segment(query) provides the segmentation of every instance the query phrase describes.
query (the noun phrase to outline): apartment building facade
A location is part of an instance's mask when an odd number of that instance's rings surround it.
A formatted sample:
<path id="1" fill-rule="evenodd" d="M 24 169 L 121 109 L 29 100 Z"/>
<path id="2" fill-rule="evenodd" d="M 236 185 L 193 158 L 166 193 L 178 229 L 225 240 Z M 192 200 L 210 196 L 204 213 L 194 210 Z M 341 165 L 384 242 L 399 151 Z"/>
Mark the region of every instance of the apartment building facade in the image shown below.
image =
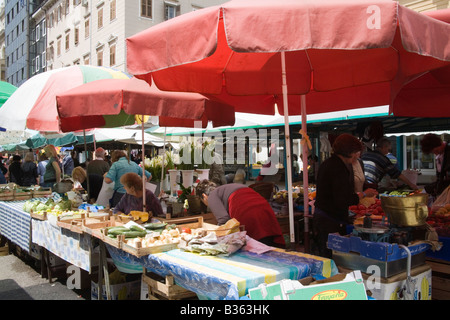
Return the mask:
<path id="1" fill-rule="evenodd" d="M 225 2 L 216 0 L 185 0 L 175 1 L 153 0 L 49 0 L 44 2 L 32 17 L 36 27 L 32 34 L 35 38 L 36 56 L 32 58 L 31 75 L 44 71 L 79 64 L 111 67 L 126 72 L 126 38 L 159 23 L 178 15 L 205 7 Z M 46 46 L 44 51 L 38 41 L 45 38 Z"/>

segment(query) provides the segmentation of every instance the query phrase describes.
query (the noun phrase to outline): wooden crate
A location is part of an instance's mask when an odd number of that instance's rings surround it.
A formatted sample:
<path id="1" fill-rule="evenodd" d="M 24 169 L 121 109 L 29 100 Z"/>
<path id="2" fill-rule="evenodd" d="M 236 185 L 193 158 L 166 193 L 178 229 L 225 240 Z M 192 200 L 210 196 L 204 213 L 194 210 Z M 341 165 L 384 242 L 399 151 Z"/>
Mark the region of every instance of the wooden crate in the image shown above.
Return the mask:
<path id="1" fill-rule="evenodd" d="M 39 189 L 35 190 L 32 191 L 33 197 L 35 198 L 44 197 L 52 194 L 52 189 L 50 188 L 40 187 Z"/>
<path id="2" fill-rule="evenodd" d="M 98 221 L 96 222 L 90 221 L 86 221 L 83 225 L 83 231 L 99 239 L 103 240 L 106 238 L 110 238 L 108 237 L 107 237 L 104 230 L 109 227 L 117 226 L 121 226 L 125 224 L 124 223 L 118 220 L 117 220 L 115 216 L 110 216 L 106 217 L 106 216 L 102 219 L 98 219 Z"/>
<path id="3" fill-rule="evenodd" d="M 30 215 L 33 219 L 44 221 L 47 220 L 47 212 L 43 212 L 43 214 L 42 215 L 34 213 L 33 210 L 31 210 Z"/>
<path id="4" fill-rule="evenodd" d="M 428 258 L 426 262 L 432 269 L 432 300 L 450 300 L 450 262 L 442 260 Z"/>
<path id="5" fill-rule="evenodd" d="M 169 219 L 165 218 L 158 217 L 158 219 L 162 221 L 170 224 L 173 223 L 177 223 L 172 221 L 176 221 L 180 219 L 193 219 L 202 218 L 204 222 L 214 225 L 218 224 L 217 223 L 217 221 L 213 213 L 207 213 L 205 214 L 191 215 L 183 217 L 174 217 Z"/>
<path id="6" fill-rule="evenodd" d="M 105 226 L 105 221 L 109 221 L 109 216 L 100 216 L 90 215 L 88 211 L 87 213 L 81 212 L 79 217 L 68 218 L 64 218 L 58 215 L 57 221 L 57 225 L 59 226 L 80 234 L 85 233 L 85 232 L 91 234 L 90 232 L 87 232 L 87 229 L 94 227 L 100 228 Z"/>
<path id="7" fill-rule="evenodd" d="M 216 224 L 209 223 L 204 221 L 203 215 L 197 215 L 190 217 L 185 218 L 165 219 L 160 219 L 163 221 L 172 224 L 176 224 L 180 231 L 182 227 L 193 229 L 202 228 L 207 232 L 205 233 L 215 232 L 218 237 L 227 235 L 235 228 L 227 228 L 223 226 L 219 226 Z M 241 225 L 239 228 L 241 232 L 245 230 L 245 226 Z"/>
<path id="8" fill-rule="evenodd" d="M 11 190 L 11 192 L 4 192 L 0 193 L 0 201 L 13 201 L 14 199 L 14 194 Z"/>
<path id="9" fill-rule="evenodd" d="M 144 267 L 143 274 L 143 280 L 148 286 L 148 295 L 150 300 L 174 300 L 193 299 L 197 299 L 197 295 L 193 292 L 183 288 L 175 284 L 173 276 L 169 275 L 162 277 L 154 273 L 147 271 Z"/>
<path id="10" fill-rule="evenodd" d="M 24 200 L 28 200 L 33 198 L 33 192 L 31 191 L 20 191 L 14 190 L 14 200 L 17 201 Z"/>

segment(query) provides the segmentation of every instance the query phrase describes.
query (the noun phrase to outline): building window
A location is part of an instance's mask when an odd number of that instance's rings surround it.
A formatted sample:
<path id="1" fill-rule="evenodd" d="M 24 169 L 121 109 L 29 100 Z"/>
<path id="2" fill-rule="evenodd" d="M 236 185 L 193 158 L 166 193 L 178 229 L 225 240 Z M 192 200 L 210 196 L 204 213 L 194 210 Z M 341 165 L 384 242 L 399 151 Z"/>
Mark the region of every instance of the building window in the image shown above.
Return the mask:
<path id="1" fill-rule="evenodd" d="M 116 65 L 116 46 L 115 44 L 110 46 L 110 66 L 112 66 Z"/>
<path id="2" fill-rule="evenodd" d="M 49 23 L 49 28 L 52 28 L 54 25 L 54 14 L 53 12 L 49 14 L 49 19 L 48 17 Z"/>
<path id="3" fill-rule="evenodd" d="M 85 38 L 88 38 L 90 34 L 90 22 L 89 18 L 85 20 Z"/>
<path id="4" fill-rule="evenodd" d="M 115 18 L 116 20 L 116 0 L 111 0 L 110 5 L 110 21 L 114 20 Z"/>
<path id="5" fill-rule="evenodd" d="M 65 37 L 65 49 L 67 52 L 70 48 L 70 33 L 67 33 Z"/>
<path id="6" fill-rule="evenodd" d="M 40 68 L 40 59 L 39 54 L 36 58 L 35 63 L 35 71 L 36 73 L 39 72 Z"/>
<path id="7" fill-rule="evenodd" d="M 68 15 L 69 14 L 70 6 L 70 0 L 66 0 L 65 3 L 65 15 Z"/>
<path id="8" fill-rule="evenodd" d="M 97 65 L 99 66 L 103 66 L 103 50 L 98 50 L 97 53 Z"/>
<path id="9" fill-rule="evenodd" d="M 47 60 L 46 56 L 46 52 L 45 50 L 42 54 L 42 58 L 41 61 L 43 70 L 46 66 L 46 58 Z"/>
<path id="10" fill-rule="evenodd" d="M 40 37 L 40 25 L 37 25 L 36 28 L 36 42 L 39 41 Z"/>
<path id="11" fill-rule="evenodd" d="M 178 5 L 174 5 L 166 3 L 165 4 L 165 20 L 168 20 L 177 16 L 178 14 L 179 16 L 179 7 Z"/>
<path id="12" fill-rule="evenodd" d="M 103 7 L 102 7 L 98 9 L 98 29 L 101 29 L 103 26 Z"/>
<path id="13" fill-rule="evenodd" d="M 59 6 L 57 9 L 57 14 L 56 12 L 57 16 L 57 22 L 61 21 L 62 15 L 62 6 Z"/>
<path id="14" fill-rule="evenodd" d="M 83 57 L 84 65 L 89 65 L 90 63 L 90 59 L 89 55 L 86 55 Z"/>
<path id="15" fill-rule="evenodd" d="M 58 39 L 57 40 L 57 57 L 61 55 L 61 38 L 60 38 Z"/>
<path id="16" fill-rule="evenodd" d="M 141 16 L 144 17 L 148 18 L 152 18 L 152 0 L 141 0 Z"/>
<path id="17" fill-rule="evenodd" d="M 79 27 L 75 27 L 74 32 L 74 42 L 75 46 L 77 46 L 79 42 Z"/>

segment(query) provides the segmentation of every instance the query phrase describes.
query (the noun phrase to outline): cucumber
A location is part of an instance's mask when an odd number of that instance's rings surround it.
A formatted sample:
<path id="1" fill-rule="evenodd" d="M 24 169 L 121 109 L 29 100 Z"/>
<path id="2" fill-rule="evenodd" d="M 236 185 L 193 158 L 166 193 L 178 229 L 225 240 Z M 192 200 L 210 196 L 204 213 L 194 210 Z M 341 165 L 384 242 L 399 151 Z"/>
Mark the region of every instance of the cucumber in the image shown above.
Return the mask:
<path id="1" fill-rule="evenodd" d="M 148 223 L 143 225 L 144 227 L 145 228 L 150 230 L 163 229 L 166 227 L 167 223 Z"/>
<path id="2" fill-rule="evenodd" d="M 134 225 L 133 224 L 130 228 L 131 231 L 135 231 L 140 232 L 145 231 L 144 229 L 138 226 Z"/>
<path id="3" fill-rule="evenodd" d="M 115 226 L 111 227 L 108 227 L 107 229 L 108 231 L 121 230 L 130 230 L 127 227 L 123 226 Z"/>
<path id="4" fill-rule="evenodd" d="M 148 233 L 145 231 L 141 231 L 143 232 L 137 231 L 127 231 L 122 233 L 125 237 L 125 238 L 129 238 L 144 237 Z"/>
<path id="5" fill-rule="evenodd" d="M 127 232 L 131 231 L 130 229 L 126 228 L 122 229 L 116 229 L 108 230 L 108 236 L 109 234 L 114 235 L 119 235 L 125 233 L 123 232 Z"/>

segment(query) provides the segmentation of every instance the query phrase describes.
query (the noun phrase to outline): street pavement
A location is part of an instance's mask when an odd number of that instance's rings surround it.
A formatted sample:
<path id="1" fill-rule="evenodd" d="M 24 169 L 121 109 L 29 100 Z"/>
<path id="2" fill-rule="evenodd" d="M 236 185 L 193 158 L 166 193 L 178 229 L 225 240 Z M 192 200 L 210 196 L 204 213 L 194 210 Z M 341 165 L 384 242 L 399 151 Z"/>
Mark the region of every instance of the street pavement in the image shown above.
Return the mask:
<path id="1" fill-rule="evenodd" d="M 90 296 L 85 291 L 81 292 L 77 292 L 68 288 L 65 283 L 65 279 L 58 279 L 54 278 L 51 284 L 47 278 L 41 277 L 39 266 L 37 266 L 34 259 L 27 257 L 20 257 L 15 253 L 0 256 L 0 300 L 89 300 Z"/>

